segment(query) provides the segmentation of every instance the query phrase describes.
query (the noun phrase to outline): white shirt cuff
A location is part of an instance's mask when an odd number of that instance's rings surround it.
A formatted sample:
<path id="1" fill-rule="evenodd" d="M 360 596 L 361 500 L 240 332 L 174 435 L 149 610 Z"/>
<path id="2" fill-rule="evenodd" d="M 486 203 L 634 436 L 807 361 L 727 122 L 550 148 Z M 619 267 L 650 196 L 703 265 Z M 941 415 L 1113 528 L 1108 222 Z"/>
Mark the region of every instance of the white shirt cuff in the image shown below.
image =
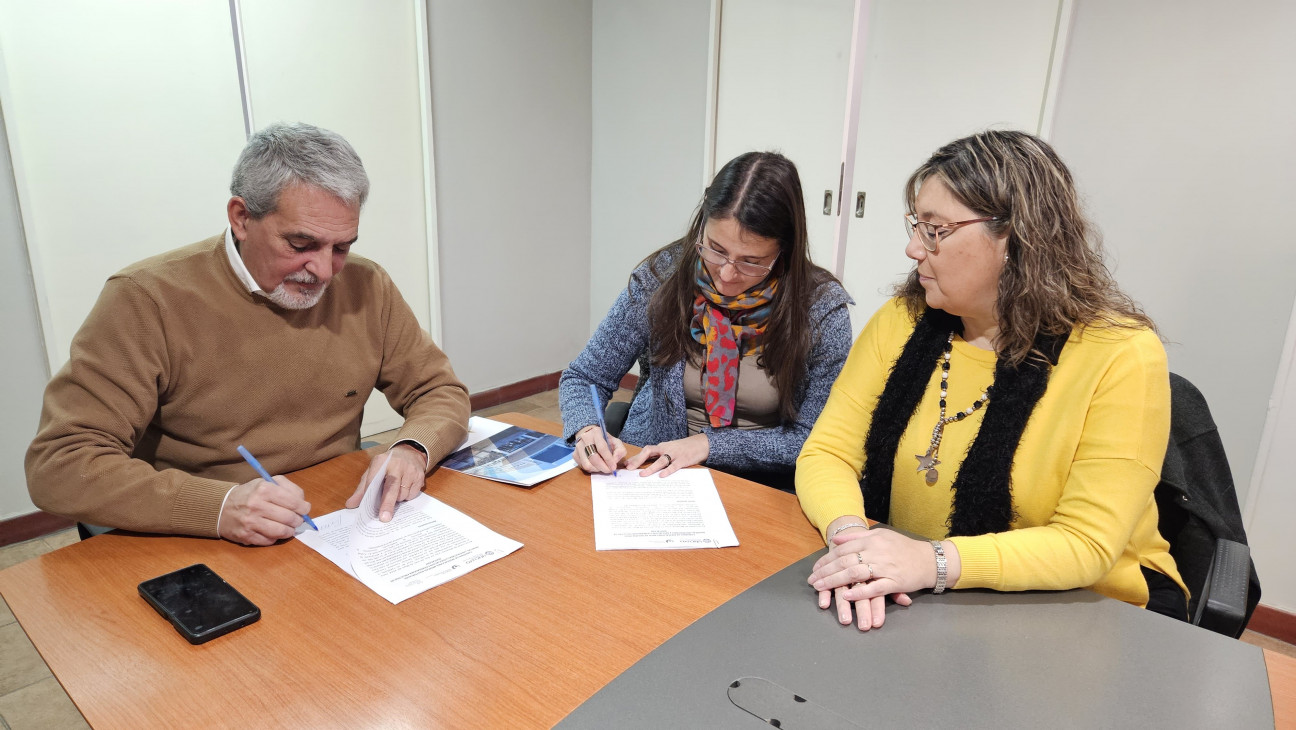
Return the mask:
<path id="1" fill-rule="evenodd" d="M 216 536 L 219 540 L 220 536 L 220 526 L 221 518 L 223 515 L 223 511 L 228 498 L 234 489 L 241 485 L 235 483 L 227 492 L 222 501 L 221 507 L 218 513 L 218 518 L 216 528 Z"/>

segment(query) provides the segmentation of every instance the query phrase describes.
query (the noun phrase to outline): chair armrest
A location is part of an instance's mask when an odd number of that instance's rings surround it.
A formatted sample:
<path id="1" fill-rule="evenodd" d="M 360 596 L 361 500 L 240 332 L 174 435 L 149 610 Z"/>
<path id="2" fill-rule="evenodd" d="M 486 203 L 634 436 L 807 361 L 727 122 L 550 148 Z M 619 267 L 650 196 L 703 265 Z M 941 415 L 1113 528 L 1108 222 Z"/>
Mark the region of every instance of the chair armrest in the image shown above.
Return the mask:
<path id="1" fill-rule="evenodd" d="M 1235 638 L 1240 636 L 1245 626 L 1248 584 L 1251 565 L 1249 547 L 1241 543 L 1225 539 L 1218 539 L 1192 622 L 1196 625 Z"/>

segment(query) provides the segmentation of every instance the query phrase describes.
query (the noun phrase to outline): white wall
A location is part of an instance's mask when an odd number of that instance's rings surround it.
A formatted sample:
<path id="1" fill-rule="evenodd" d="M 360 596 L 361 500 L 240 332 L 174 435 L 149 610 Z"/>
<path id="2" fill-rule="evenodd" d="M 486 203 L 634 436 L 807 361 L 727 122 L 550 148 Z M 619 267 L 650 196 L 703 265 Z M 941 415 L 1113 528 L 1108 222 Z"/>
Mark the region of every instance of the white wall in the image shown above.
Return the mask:
<path id="1" fill-rule="evenodd" d="M 227 2 L 220 0 L 169 3 L 150 0 L 131 4 L 0 2 L 0 51 L 4 56 L 0 86 L 13 165 L 18 182 L 27 243 L 38 259 L 35 273 L 51 370 L 57 370 L 67 359 L 71 341 L 111 273 L 136 261 L 222 232 L 230 169 L 245 141 Z"/>
<path id="2" fill-rule="evenodd" d="M 1261 455 L 1256 467 L 1256 475 L 1244 514 L 1252 555 L 1262 582 L 1262 598 L 1265 604 L 1289 612 L 1296 613 L 1296 571 L 1291 564 L 1291 541 L 1289 536 L 1292 518 L 1296 513 L 1296 491 L 1293 487 L 1292 475 L 1296 473 L 1296 451 L 1290 447 L 1296 443 L 1296 307 L 1288 329 L 1284 360 L 1274 389 L 1265 437 L 1260 446 Z"/>
<path id="3" fill-rule="evenodd" d="M 522 3 L 507 0 L 431 1 L 429 12 L 432 98 L 443 316 L 443 347 L 470 391 L 477 392 L 565 368 L 588 338 L 590 258 L 591 0 L 550 0 Z"/>
<path id="4" fill-rule="evenodd" d="M 1068 161 L 1113 254 L 1117 278 L 1163 329 L 1171 368 L 1196 384 L 1207 398 L 1226 447 L 1241 502 L 1247 504 L 1259 444 L 1296 291 L 1296 249 L 1286 232 L 1296 186 L 1296 48 L 1288 38 L 1296 22 L 1296 5 L 1287 0 L 1248 0 L 1223 4 L 1210 0 L 1167 0 L 1132 3 L 1121 0 L 1078 0 L 1058 96 L 1053 139 L 1059 152 Z M 1262 548 L 1255 555 L 1267 605 L 1278 598 L 1290 611 L 1296 603 L 1296 573 L 1287 566 L 1289 547 L 1266 558 Z M 1259 519 L 1249 526 L 1249 539 L 1258 546 L 1288 544 L 1290 508 L 1277 519 Z M 1275 450 L 1290 452 L 1291 437 L 1272 440 Z M 1269 505 L 1281 506 L 1283 497 L 1271 492 Z"/>
<path id="5" fill-rule="evenodd" d="M 1296 248 L 1285 233 L 1296 185 L 1296 50 L 1287 36 L 1296 23 L 1296 5 L 1286 0 L 1248 0 L 1230 3 L 1192 0 L 1129 3 L 1122 0 L 1078 0 L 1058 96 L 1053 141 L 1071 167 L 1112 252 L 1117 280 L 1146 307 L 1166 337 L 1171 368 L 1196 384 L 1206 396 L 1224 439 L 1241 501 L 1245 501 L 1296 288 Z"/>
<path id="6" fill-rule="evenodd" d="M 591 333 L 627 282 L 630 271 L 648 254 L 684 234 L 702 195 L 711 0 L 593 0 L 592 147 L 592 208 L 588 322 L 581 339 Z"/>
<path id="7" fill-rule="evenodd" d="M 235 42 L 227 0 L 149 1 L 123 5 L 83 2 L 71 13 L 65 4 L 0 3 L 0 48 L 5 56 L 0 77 L 0 103 L 6 104 L 27 240 L 34 256 L 54 266 L 35 270 L 51 366 L 57 369 L 66 358 L 69 344 L 109 274 L 130 263 L 222 231 L 230 168 L 245 140 Z M 306 120 L 346 135 L 365 161 L 372 185 L 356 252 L 387 265 L 422 325 L 437 333 L 436 291 L 429 291 L 429 230 L 424 192 L 423 99 L 418 48 L 422 23 L 415 20 L 421 0 L 366 4 L 358 0 L 242 0 L 241 32 L 253 129 L 275 121 Z M 371 392 L 361 432 L 369 434 L 397 427 L 401 420 L 380 394 Z M 122 203 L 158 200 L 150 207 Z M 86 109 L 94 109 L 93 124 L 86 124 Z"/>
<path id="8" fill-rule="evenodd" d="M 5 343 L 4 376 L 0 383 L 0 464 L 0 521 L 36 510 L 28 496 L 23 466 L 25 451 L 36 431 L 44 388 L 49 376 L 45 357 L 30 268 L 27 257 L 8 147 L 5 140 L 3 116 L 0 112 L 0 243 L 0 317 L 0 335 Z"/>

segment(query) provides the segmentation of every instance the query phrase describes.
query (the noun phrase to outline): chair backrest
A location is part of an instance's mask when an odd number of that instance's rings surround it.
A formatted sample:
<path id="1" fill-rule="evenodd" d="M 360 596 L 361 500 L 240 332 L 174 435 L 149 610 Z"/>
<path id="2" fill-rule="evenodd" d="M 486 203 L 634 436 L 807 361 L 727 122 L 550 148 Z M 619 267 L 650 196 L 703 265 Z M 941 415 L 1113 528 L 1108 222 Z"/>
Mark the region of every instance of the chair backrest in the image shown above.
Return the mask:
<path id="1" fill-rule="evenodd" d="M 605 408 L 605 423 L 609 434 L 613 436 L 619 436 L 624 427 L 631 404 L 643 388 L 649 373 L 649 361 L 646 353 L 638 359 L 639 373 L 636 386 L 630 402 L 610 401 Z"/>
<path id="2" fill-rule="evenodd" d="M 1192 594 L 1189 603 L 1189 616 L 1195 616 L 1218 540 L 1223 539 L 1246 544 L 1246 536 L 1232 476 L 1220 437 L 1205 400 L 1199 390 L 1183 377 L 1171 372 L 1171 433 L 1160 481 L 1155 492 L 1159 515 L 1159 530 L 1169 543 L 1181 575 Z M 1251 562 L 1246 612 L 1248 621 L 1260 597 L 1259 579 Z"/>

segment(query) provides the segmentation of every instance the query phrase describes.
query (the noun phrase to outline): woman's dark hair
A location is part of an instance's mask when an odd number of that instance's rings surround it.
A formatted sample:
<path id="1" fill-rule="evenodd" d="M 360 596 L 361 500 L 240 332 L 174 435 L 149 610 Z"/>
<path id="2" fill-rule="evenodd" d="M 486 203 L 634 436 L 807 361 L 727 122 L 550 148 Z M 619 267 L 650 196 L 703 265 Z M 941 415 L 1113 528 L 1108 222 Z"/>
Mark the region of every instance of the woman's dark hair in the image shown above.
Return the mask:
<path id="1" fill-rule="evenodd" d="M 778 241 L 780 252 L 770 276 L 779 276 L 779 285 L 764 334 L 760 364 L 770 376 L 779 394 L 779 417 L 785 422 L 797 419 L 796 401 L 804 384 L 808 355 L 812 345 L 808 311 L 818 287 L 836 278 L 810 261 L 802 189 L 795 165 L 783 155 L 772 152 L 749 152 L 731 160 L 719 171 L 706 190 L 686 235 L 646 258 L 654 277 L 663 282 L 650 301 L 648 312 L 654 349 L 649 359 L 653 367 L 668 367 L 687 357 L 695 366 L 701 363 L 705 350 L 689 333 L 696 293 L 695 274 L 698 257 L 696 247 L 707 221 L 733 219 L 747 232 Z M 675 253 L 670 266 L 664 264 L 666 252 Z"/>

